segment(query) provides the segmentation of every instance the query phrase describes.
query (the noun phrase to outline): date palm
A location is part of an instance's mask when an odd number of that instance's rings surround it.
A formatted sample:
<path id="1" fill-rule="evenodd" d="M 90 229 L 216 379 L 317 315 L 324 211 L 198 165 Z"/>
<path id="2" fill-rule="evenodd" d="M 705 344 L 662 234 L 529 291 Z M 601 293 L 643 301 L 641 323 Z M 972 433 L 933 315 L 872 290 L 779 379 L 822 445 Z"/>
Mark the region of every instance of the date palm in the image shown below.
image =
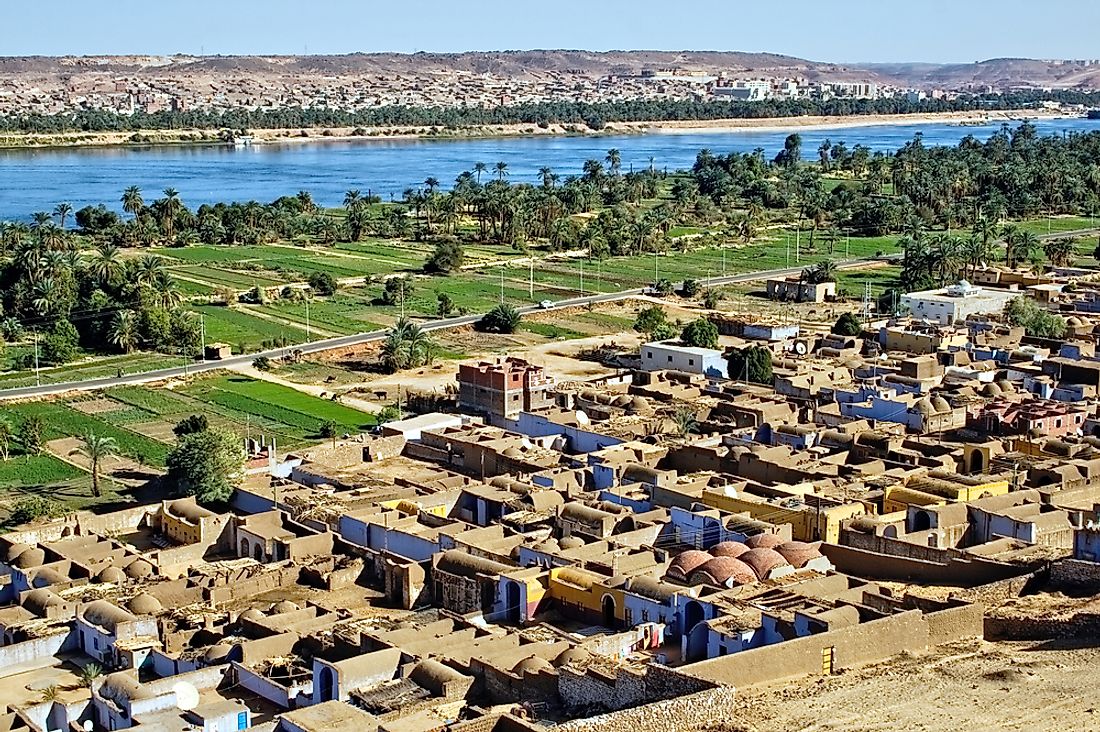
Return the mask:
<path id="1" fill-rule="evenodd" d="M 1071 237 L 1059 237 L 1048 241 L 1043 244 L 1043 250 L 1045 255 L 1052 265 L 1056 267 L 1065 266 L 1069 264 L 1073 261 L 1076 250 L 1076 241 Z"/>
<path id="2" fill-rule="evenodd" d="M 481 182 L 481 175 L 487 171 L 487 165 L 483 162 L 477 162 L 474 166 L 474 171 L 476 175 L 476 179 L 479 186 Z"/>
<path id="3" fill-rule="evenodd" d="M 88 271 L 102 286 L 115 282 L 123 271 L 123 264 L 117 247 L 110 243 L 100 243 L 96 248 L 88 263 Z"/>
<path id="4" fill-rule="evenodd" d="M 100 436 L 90 432 L 82 438 L 83 445 L 71 451 L 70 455 L 82 455 L 89 461 L 92 478 L 92 495 L 97 498 L 101 496 L 100 483 L 100 470 L 103 462 L 109 458 L 117 456 L 119 451 L 115 438 Z"/>
<path id="5" fill-rule="evenodd" d="M 608 151 L 605 159 L 608 164 L 611 174 L 616 177 L 620 174 L 621 166 L 621 154 L 619 150 L 615 148 L 613 148 Z"/>
<path id="6" fill-rule="evenodd" d="M 494 168 L 499 181 L 503 181 L 505 177 L 509 176 L 508 169 L 508 165 L 505 161 L 500 161 L 495 164 Z"/>
<path id="7" fill-rule="evenodd" d="M 123 310 L 116 313 L 112 321 L 108 337 L 111 343 L 127 354 L 135 350 L 138 344 L 138 323 L 136 313 L 132 310 Z"/>
<path id="8" fill-rule="evenodd" d="M 145 207 L 141 189 L 137 186 L 129 186 L 124 190 L 121 200 L 123 211 L 130 214 L 136 219 Z"/>
<path id="9" fill-rule="evenodd" d="M 73 211 L 72 205 L 66 202 L 62 202 L 57 205 L 52 214 L 58 218 L 58 223 L 61 229 L 65 228 L 66 219 Z"/>

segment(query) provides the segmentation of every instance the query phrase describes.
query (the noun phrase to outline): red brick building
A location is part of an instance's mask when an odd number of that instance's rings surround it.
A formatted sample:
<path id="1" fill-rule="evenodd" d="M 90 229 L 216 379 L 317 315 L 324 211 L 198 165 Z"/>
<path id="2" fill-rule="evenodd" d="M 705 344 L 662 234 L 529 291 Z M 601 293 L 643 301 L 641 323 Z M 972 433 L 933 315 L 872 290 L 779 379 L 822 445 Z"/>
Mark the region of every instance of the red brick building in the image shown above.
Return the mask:
<path id="1" fill-rule="evenodd" d="M 476 412 L 507 417 L 516 417 L 522 411 L 535 411 L 552 405 L 550 391 L 554 381 L 544 373 L 543 369 L 522 359 L 508 357 L 492 363 L 483 361 L 476 364 L 463 364 L 459 366 L 458 380 L 459 386 L 458 403 L 460 407 Z"/>

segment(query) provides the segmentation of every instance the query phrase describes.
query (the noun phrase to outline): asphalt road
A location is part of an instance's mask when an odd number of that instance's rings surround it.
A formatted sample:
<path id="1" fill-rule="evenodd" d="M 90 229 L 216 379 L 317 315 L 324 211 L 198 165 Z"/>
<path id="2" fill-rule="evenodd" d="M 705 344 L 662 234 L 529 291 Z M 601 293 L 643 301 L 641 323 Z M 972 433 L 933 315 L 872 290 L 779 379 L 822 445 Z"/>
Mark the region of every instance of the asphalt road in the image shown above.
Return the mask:
<path id="1" fill-rule="evenodd" d="M 309 354 L 368 343 L 384 339 L 388 331 L 379 330 L 343 336 L 237 356 L 222 360 L 198 362 L 184 366 L 106 378 L 49 384 L 0 390 L 0 401 L 45 396 L 74 391 L 91 391 L 124 385 L 132 385 L 188 376 L 249 363 L 262 355 L 272 359 L 280 359 L 296 351 Z M 643 288 L 558 300 L 548 310 L 533 304 L 517 308 L 521 314 L 580 306 L 624 299 L 644 294 Z M 801 273 L 804 266 L 794 267 L 713 278 L 700 281 L 705 287 L 754 281 Z M 437 320 L 421 324 L 422 330 L 433 331 L 474 324 L 483 314 L 474 314 Z M 874 259 L 853 259 L 837 262 L 840 268 L 864 265 Z"/>

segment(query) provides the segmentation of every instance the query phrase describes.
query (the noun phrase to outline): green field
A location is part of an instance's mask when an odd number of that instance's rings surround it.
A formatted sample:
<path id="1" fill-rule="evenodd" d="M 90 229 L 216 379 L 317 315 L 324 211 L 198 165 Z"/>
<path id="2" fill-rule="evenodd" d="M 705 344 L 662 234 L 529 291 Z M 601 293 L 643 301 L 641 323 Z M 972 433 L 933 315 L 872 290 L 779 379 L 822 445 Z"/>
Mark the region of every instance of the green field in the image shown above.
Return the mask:
<path id="1" fill-rule="evenodd" d="M 61 402 L 29 402 L 9 405 L 7 411 L 17 423 L 27 416 L 34 414 L 41 416 L 45 422 L 44 440 L 73 437 L 80 437 L 91 432 L 99 436 L 114 438 L 120 453 L 141 463 L 163 468 L 169 448 L 167 444 L 150 438 L 124 427 L 116 426 L 100 416 L 84 414 Z"/>
<path id="2" fill-rule="evenodd" d="M 183 365 L 191 361 L 182 357 L 153 353 L 137 353 L 112 357 L 99 358 L 83 363 L 78 362 L 60 367 L 43 368 L 40 372 L 41 384 L 47 384 L 91 380 L 116 376 L 120 368 L 124 374 L 131 374 Z M 36 384 L 36 377 L 33 370 L 0 374 L 0 389 L 32 386 Z"/>
<path id="3" fill-rule="evenodd" d="M 12 456 L 7 460 L 0 461 L 0 489 L 21 488 L 34 488 L 54 485 L 86 477 L 83 471 L 49 454 L 36 455 L 27 455 Z"/>

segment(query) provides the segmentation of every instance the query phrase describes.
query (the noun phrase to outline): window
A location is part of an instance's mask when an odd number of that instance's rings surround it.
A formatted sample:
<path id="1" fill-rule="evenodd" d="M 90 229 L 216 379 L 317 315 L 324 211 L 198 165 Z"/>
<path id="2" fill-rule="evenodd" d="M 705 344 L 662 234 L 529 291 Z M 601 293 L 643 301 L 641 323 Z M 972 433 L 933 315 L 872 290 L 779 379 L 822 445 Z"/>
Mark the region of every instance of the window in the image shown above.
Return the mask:
<path id="1" fill-rule="evenodd" d="M 1060 418 L 1056 418 L 1055 423 L 1055 427 L 1061 427 L 1062 425 L 1062 419 Z"/>
<path id="2" fill-rule="evenodd" d="M 646 357 L 649 359 L 653 359 L 654 357 L 654 355 L 652 351 L 647 351 Z"/>
<path id="3" fill-rule="evenodd" d="M 667 358 L 667 362 L 670 363 L 674 360 L 673 359 L 672 355 L 668 355 Z"/>
<path id="4" fill-rule="evenodd" d="M 649 621 L 649 616 L 648 609 L 643 609 L 641 615 L 641 621 L 644 623 Z"/>
<path id="5" fill-rule="evenodd" d="M 689 366 L 694 366 L 694 359 L 692 358 L 693 359 L 689 359 L 688 362 Z"/>

